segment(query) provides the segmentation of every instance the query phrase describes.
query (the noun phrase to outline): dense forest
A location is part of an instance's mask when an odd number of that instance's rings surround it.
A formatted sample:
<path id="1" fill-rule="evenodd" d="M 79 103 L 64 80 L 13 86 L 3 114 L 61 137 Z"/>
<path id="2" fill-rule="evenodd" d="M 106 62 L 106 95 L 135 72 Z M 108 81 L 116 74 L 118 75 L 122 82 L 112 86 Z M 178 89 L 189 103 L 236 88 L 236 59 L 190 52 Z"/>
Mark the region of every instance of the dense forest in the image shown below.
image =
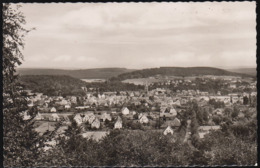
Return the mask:
<path id="1" fill-rule="evenodd" d="M 60 95 L 65 96 L 77 95 L 78 96 L 83 95 L 85 94 L 81 87 L 85 86 L 85 82 L 84 82 L 79 79 L 73 78 L 69 76 L 55 75 L 57 76 L 51 75 L 25 75 L 27 76 L 22 76 L 20 77 L 21 83 L 26 87 L 24 88 L 29 89 L 35 92 L 39 92 L 49 96 L 56 96 Z"/>
<path id="2" fill-rule="evenodd" d="M 27 68 L 18 68 L 17 71 L 18 74 L 23 75 L 67 75 L 75 78 L 82 79 L 107 79 L 120 74 L 130 72 L 134 70 L 123 68 L 105 68 L 87 69 L 72 70 L 54 69 L 45 69 Z"/>
<path id="3" fill-rule="evenodd" d="M 114 81 L 118 80 L 121 81 L 128 79 L 139 78 L 144 78 L 153 76 L 157 75 L 168 76 L 190 76 L 209 75 L 213 75 L 220 76 L 224 75 L 229 76 L 248 76 L 250 75 L 235 73 L 236 72 L 231 72 L 221 69 L 209 67 L 190 67 L 186 68 L 182 67 L 161 67 L 159 68 L 155 68 L 139 70 L 127 73 L 121 74 L 116 77 L 112 77 L 111 80 Z"/>
<path id="4" fill-rule="evenodd" d="M 25 86 L 26 89 L 30 89 L 34 92 L 39 92 L 49 96 L 56 96 L 60 95 L 65 96 L 81 96 L 86 95 L 84 91 L 81 87 L 91 88 L 95 89 L 92 91 L 107 92 L 114 91 L 112 92 L 121 91 L 132 91 L 143 90 L 144 86 L 125 83 L 119 82 L 121 81 L 101 82 L 87 83 L 79 79 L 74 78 L 69 76 L 61 75 L 26 75 L 24 76 L 20 76 L 21 83 Z"/>

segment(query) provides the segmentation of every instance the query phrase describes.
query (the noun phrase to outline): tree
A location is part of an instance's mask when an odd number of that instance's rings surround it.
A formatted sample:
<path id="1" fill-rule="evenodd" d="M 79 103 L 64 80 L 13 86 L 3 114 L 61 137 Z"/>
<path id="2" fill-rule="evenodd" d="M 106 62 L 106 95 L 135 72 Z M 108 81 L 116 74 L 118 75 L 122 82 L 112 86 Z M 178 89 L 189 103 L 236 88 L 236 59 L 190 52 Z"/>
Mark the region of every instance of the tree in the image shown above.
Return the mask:
<path id="1" fill-rule="evenodd" d="M 234 106 L 233 111 L 231 114 L 232 119 L 233 118 L 236 118 L 238 116 L 239 112 L 239 110 L 237 106 Z"/>
<path id="2" fill-rule="evenodd" d="M 2 70 L 3 78 L 3 128 L 4 142 L 3 146 L 4 166 L 30 166 L 35 165 L 38 157 L 41 152 L 41 148 L 43 144 L 43 141 L 33 129 L 34 123 L 33 119 L 36 115 L 36 111 L 33 107 L 31 110 L 28 110 L 27 102 L 25 93 L 21 94 L 24 90 L 18 80 L 18 76 L 15 75 L 16 69 L 15 71 L 16 66 L 21 64 L 21 60 L 23 59 L 22 50 L 24 46 L 24 37 L 29 31 L 24 28 L 25 23 L 25 18 L 19 10 L 19 5 L 15 8 L 9 4 L 3 4 L 3 51 L 3 72 Z M 25 114 L 31 117 L 25 121 L 24 117 Z"/>
<path id="3" fill-rule="evenodd" d="M 243 99 L 243 104 L 246 105 L 248 104 L 249 100 L 247 96 L 244 96 Z"/>

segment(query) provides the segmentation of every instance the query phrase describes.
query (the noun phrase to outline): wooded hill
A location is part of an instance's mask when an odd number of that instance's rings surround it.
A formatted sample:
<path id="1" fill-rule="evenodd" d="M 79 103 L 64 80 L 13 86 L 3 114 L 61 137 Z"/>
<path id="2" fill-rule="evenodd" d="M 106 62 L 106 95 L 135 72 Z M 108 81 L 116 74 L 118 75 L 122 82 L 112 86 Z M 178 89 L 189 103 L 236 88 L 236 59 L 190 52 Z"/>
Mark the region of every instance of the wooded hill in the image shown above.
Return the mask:
<path id="1" fill-rule="evenodd" d="M 234 69 L 227 69 L 228 71 L 240 73 L 246 74 L 254 76 L 258 75 L 257 74 L 257 69 L 255 68 L 238 68 Z"/>
<path id="2" fill-rule="evenodd" d="M 73 78 L 69 76 L 57 75 L 54 76 L 50 75 L 27 75 L 25 76 L 21 76 L 20 79 L 21 83 L 25 86 L 25 89 L 27 89 L 31 90 L 35 92 L 39 92 L 49 96 L 56 96 L 60 95 L 65 96 L 71 96 L 73 95 L 78 96 L 83 95 L 85 94 L 81 87 L 85 86 L 86 83 L 82 81 L 79 79 Z"/>
<path id="3" fill-rule="evenodd" d="M 151 77 L 156 75 L 167 76 L 193 76 L 206 75 L 225 76 L 233 76 L 250 77 L 250 75 L 246 74 L 239 73 L 227 71 L 222 69 L 209 67 L 186 67 L 188 68 L 182 67 L 161 67 L 159 68 L 155 68 L 139 70 L 122 74 L 121 74 L 116 77 L 112 77 L 111 80 L 113 81 L 117 80 L 122 81 L 128 79 L 138 78 L 142 78 Z"/>
<path id="4" fill-rule="evenodd" d="M 28 68 L 18 68 L 17 71 L 21 76 L 26 75 L 67 75 L 75 78 L 82 79 L 107 79 L 116 76 L 120 74 L 134 71 L 134 70 L 123 68 L 105 68 L 87 69 L 74 70 L 52 69 L 46 69 Z"/>
<path id="5" fill-rule="evenodd" d="M 56 96 L 60 95 L 65 96 L 81 96 L 85 95 L 85 93 L 82 89 L 81 87 L 94 88 L 98 88 L 100 92 L 104 92 L 113 91 L 113 92 L 120 91 L 132 91 L 143 90 L 143 86 L 138 86 L 133 84 L 125 83 L 118 81 L 105 82 L 87 83 L 79 79 L 68 76 L 62 75 L 23 75 L 25 76 L 20 76 L 20 80 L 22 84 L 25 88 L 26 89 L 32 90 L 34 92 L 39 92 L 49 96 Z"/>

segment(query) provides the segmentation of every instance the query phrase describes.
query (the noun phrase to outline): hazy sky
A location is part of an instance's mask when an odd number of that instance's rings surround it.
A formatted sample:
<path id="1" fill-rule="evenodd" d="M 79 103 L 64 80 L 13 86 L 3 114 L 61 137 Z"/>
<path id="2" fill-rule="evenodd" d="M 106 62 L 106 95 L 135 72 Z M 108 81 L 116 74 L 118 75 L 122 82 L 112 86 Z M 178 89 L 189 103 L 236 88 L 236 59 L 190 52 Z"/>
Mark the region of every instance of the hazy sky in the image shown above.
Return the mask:
<path id="1" fill-rule="evenodd" d="M 256 14 L 255 10 L 256 6 L 255 2 L 226 2 L 180 3 L 157 3 L 152 3 L 43 3 L 23 4 L 21 9 L 26 17 L 27 23 L 26 27 L 33 27 L 37 28 L 26 37 L 26 43 L 24 51 L 24 61 L 22 67 L 74 68 L 99 68 L 106 67 L 147 68 L 165 66 L 211 66 L 215 67 L 236 66 L 256 66 Z"/>

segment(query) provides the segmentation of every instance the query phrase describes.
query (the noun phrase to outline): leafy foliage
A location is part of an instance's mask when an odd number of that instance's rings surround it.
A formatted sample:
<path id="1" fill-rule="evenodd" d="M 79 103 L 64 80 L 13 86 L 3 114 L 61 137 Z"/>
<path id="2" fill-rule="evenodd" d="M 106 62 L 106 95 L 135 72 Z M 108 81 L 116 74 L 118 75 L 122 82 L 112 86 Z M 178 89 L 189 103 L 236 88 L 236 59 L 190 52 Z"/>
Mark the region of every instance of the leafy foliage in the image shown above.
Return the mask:
<path id="1" fill-rule="evenodd" d="M 24 45 L 24 40 L 23 38 L 29 30 L 24 29 L 25 19 L 23 15 L 19 12 L 18 7 L 15 9 L 9 4 L 3 4 L 3 72 L 3 93 L 4 97 L 3 102 L 3 127 L 4 143 L 3 147 L 4 165 L 7 166 L 28 166 L 33 165 L 36 159 L 40 152 L 41 151 L 37 148 L 42 145 L 40 143 L 39 138 L 36 132 L 32 130 L 34 123 L 32 119 L 36 115 L 36 111 L 32 109 L 33 110 L 28 111 L 27 102 L 24 96 L 21 95 L 22 90 L 21 86 L 17 80 L 17 76 L 14 75 L 16 66 L 21 64 L 21 60 L 23 56 L 21 51 Z M 28 114 L 32 117 L 27 120 L 24 120 L 24 114 Z"/>

